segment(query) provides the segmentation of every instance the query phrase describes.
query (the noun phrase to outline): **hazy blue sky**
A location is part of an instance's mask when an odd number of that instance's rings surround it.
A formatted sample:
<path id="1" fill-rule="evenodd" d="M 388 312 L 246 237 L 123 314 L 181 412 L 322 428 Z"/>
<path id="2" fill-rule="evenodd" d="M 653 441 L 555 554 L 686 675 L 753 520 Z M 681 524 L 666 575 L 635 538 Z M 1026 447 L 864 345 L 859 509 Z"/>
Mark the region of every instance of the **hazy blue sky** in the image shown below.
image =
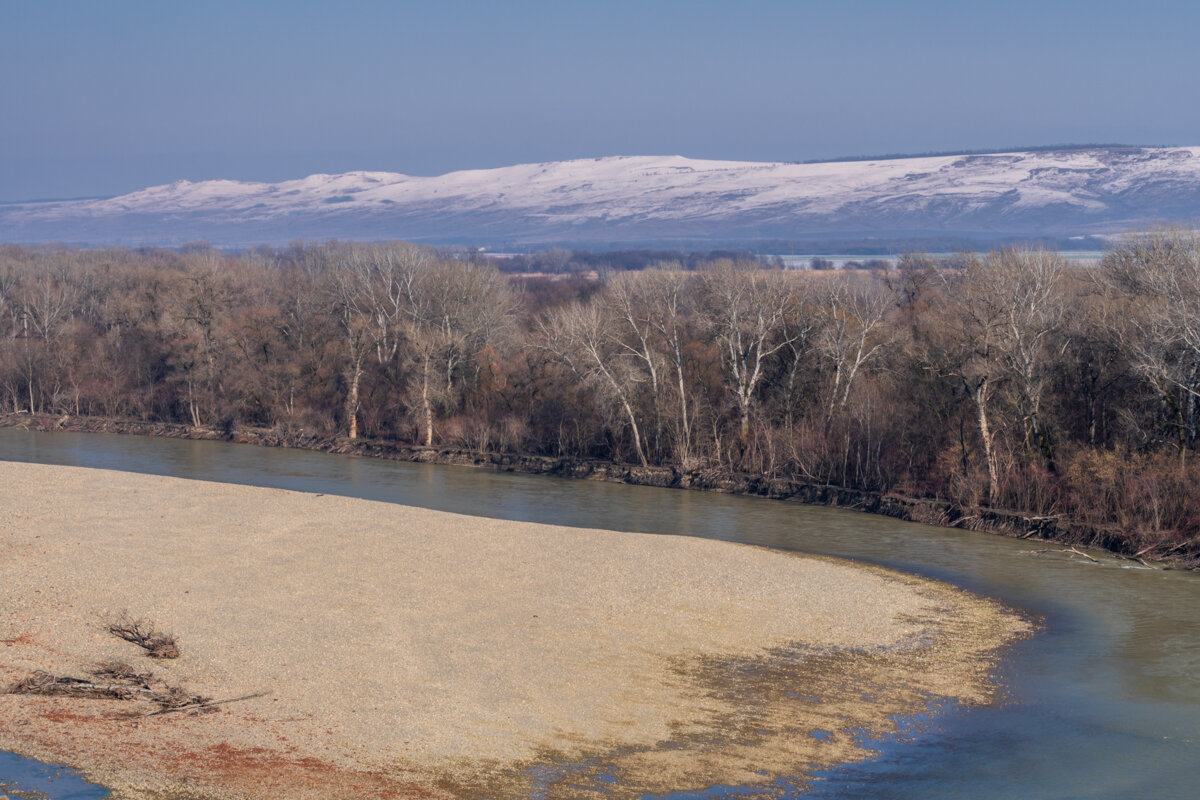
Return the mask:
<path id="1" fill-rule="evenodd" d="M 0 200 L 114 194 L 179 178 L 278 179 L 361 168 L 423 174 L 532 161 L 619 154 L 678 154 L 707 158 L 798 160 L 842 155 L 1077 142 L 1200 144 L 1200 2 L 852 2 L 753 2 L 475 2 L 229 2 L 0 0 Z"/>

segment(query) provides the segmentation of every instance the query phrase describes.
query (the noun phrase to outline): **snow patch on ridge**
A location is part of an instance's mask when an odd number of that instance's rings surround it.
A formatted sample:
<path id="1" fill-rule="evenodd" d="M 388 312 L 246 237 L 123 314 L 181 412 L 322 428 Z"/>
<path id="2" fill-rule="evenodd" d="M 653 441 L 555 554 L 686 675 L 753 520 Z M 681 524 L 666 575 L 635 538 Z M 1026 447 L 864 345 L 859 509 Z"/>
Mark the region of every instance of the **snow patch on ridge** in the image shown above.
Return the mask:
<path id="1" fill-rule="evenodd" d="M 1093 149 L 800 164 L 705 160 L 674 156 L 621 156 L 459 171 L 429 178 L 368 171 L 314 175 L 278 183 L 242 182 L 234 180 L 178 181 L 106 199 L 15 205 L 0 209 L 0 236 L 9 239 L 81 225 L 92 231 L 136 229 L 142 238 L 154 237 L 152 219 L 170 218 L 172 225 L 220 231 L 224 225 L 241 231 L 310 228 L 320 235 L 356 236 L 364 230 L 414 238 L 479 235 L 551 239 L 563 232 L 618 230 L 625 236 L 697 235 L 727 237 L 769 222 L 767 234 L 777 236 L 843 228 L 952 230 L 960 218 L 983 230 L 1021 218 L 1026 228 L 1046 230 L 1064 226 L 1115 225 L 1132 218 L 1153 218 L 1165 208 L 1200 215 L 1200 148 Z M 1160 208 L 1127 204 L 1128 197 L 1152 190 Z"/>

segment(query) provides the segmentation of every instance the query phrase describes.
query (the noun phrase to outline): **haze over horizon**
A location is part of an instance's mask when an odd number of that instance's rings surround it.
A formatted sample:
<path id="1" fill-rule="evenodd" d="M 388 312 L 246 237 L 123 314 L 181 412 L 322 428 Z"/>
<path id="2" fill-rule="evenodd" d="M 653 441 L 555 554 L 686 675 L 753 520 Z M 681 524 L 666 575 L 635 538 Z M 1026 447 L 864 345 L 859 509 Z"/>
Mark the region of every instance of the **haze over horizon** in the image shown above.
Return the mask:
<path id="1" fill-rule="evenodd" d="M 983 149 L 1066 143 L 1200 144 L 1200 108 L 1181 99 L 1200 95 L 1200 54 L 1187 43 L 1200 18 L 1200 8 L 1188 3 L 1013 3 L 980 9 L 944 2 L 759 3 L 735 6 L 714 2 L 613 3 L 597 6 L 524 1 L 498 6 L 449 1 L 429 7 L 362 0 L 329 7 L 272 0 L 248 5 L 217 2 L 198 7 L 140 2 L 7 4 L 0 39 L 0 99 L 7 121 L 0 131 L 0 201 L 115 195 L 177 180 L 273 181 L 363 169 L 429 176 L 457 170 L 610 155 L 667 155 L 751 161 L 798 161 L 856 155 Z"/>

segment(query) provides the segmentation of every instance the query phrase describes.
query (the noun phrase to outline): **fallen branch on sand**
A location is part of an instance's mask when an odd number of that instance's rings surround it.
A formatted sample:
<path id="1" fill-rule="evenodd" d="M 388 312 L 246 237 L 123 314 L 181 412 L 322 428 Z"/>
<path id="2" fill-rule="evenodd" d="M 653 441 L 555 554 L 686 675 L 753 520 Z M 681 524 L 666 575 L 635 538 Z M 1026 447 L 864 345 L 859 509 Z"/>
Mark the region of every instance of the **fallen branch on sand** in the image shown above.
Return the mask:
<path id="1" fill-rule="evenodd" d="M 162 709 L 142 715 L 145 717 L 151 717 L 175 712 L 192 710 L 199 711 L 205 711 L 209 709 L 215 710 L 216 706 L 268 696 L 272 692 L 265 691 L 255 693 L 238 697 L 219 700 L 208 700 L 204 702 L 190 705 Z"/>
<path id="2" fill-rule="evenodd" d="M 144 700 L 160 706 L 159 712 L 201 707 L 212 703 L 212 697 L 191 694 L 176 686 L 171 686 L 156 678 L 150 673 L 139 673 L 130 666 L 120 662 L 110 662 L 91 670 L 91 679 L 55 675 L 39 670 L 10 686 L 4 693 L 13 694 L 119 700 Z"/>
<path id="3" fill-rule="evenodd" d="M 157 631 L 152 623 L 143 619 L 135 619 L 126 614 L 122 614 L 118 617 L 105 623 L 108 632 L 126 641 L 137 645 L 146 650 L 149 657 L 164 659 L 179 658 L 180 650 L 174 635 Z"/>
<path id="4" fill-rule="evenodd" d="M 6 690 L 7 694 L 77 697 L 92 699 L 106 699 L 127 700 L 134 699 L 137 693 L 152 691 L 147 688 L 120 684 L 103 684 L 82 679 L 65 676 L 57 676 L 41 671 L 37 671 L 12 685 Z"/>

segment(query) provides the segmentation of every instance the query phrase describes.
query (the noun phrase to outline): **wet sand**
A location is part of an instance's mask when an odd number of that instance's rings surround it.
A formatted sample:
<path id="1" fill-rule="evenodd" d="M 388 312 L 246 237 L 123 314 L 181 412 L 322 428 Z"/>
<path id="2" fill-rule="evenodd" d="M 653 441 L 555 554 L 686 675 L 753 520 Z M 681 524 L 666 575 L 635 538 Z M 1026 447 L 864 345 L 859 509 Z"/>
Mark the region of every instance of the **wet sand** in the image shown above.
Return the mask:
<path id="1" fill-rule="evenodd" d="M 76 767 L 124 797 L 518 797 L 538 788 L 548 797 L 588 797 L 601 786 L 619 797 L 721 784 L 758 785 L 864 755 L 850 730 L 888 731 L 894 714 L 916 713 L 938 697 L 973 705 L 992 701 L 988 670 L 997 649 L 1029 629 L 1015 613 L 947 586 L 849 563 L 683 536 L 654 536 L 491 520 L 347 498 L 84 469 L 0 462 L 0 684 L 7 686 L 37 670 L 83 678 L 97 662 L 121 660 L 191 693 L 236 700 L 208 713 L 145 715 L 156 708 L 136 702 L 0 694 L 0 748 Z M 182 657 L 159 661 L 108 633 L 104 622 L 126 612 L 178 636 Z"/>

